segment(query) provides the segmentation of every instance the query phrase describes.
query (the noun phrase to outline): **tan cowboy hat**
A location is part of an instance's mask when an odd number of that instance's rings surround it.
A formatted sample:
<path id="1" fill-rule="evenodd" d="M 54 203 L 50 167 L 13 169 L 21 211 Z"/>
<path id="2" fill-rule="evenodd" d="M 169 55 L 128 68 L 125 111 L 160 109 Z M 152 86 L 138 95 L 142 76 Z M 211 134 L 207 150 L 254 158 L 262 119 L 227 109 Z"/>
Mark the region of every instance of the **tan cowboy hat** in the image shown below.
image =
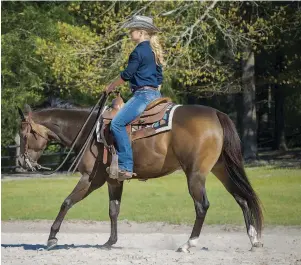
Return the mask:
<path id="1" fill-rule="evenodd" d="M 123 24 L 121 28 L 139 28 L 155 32 L 160 32 L 160 31 L 153 23 L 153 19 L 150 17 L 137 15 L 132 17 L 131 20 L 128 21 L 124 24 Z"/>

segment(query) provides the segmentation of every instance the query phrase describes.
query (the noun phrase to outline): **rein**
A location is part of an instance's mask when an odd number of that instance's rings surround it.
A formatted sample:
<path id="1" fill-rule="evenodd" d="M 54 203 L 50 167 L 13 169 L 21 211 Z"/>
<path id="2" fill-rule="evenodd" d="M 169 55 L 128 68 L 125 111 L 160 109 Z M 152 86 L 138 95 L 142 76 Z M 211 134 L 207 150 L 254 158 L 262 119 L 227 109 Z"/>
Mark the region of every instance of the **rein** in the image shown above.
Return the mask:
<path id="1" fill-rule="evenodd" d="M 68 174 L 69 173 L 74 165 L 75 165 L 72 172 L 73 173 L 75 172 L 86 150 L 90 141 L 92 138 L 97 126 L 97 123 L 99 119 L 105 110 L 106 108 L 106 104 L 105 106 L 108 96 L 105 91 L 93 109 L 94 110 L 99 103 L 100 107 L 97 114 L 97 117 L 93 126 L 91 130 L 90 131 L 89 135 L 86 140 L 78 154 L 74 160 L 72 164 L 68 170 Z M 90 115 L 86 121 L 86 122 L 83 127 L 85 126 L 91 115 L 90 113 Z"/>
<path id="2" fill-rule="evenodd" d="M 108 97 L 105 91 L 102 95 L 91 111 L 89 115 L 75 139 L 67 155 L 60 165 L 56 169 L 51 172 L 46 173 L 40 172 L 43 175 L 51 175 L 57 172 L 65 163 L 73 150 L 88 122 L 98 105 L 100 106 L 97 116 L 97 118 L 92 129 L 91 129 L 90 133 L 78 154 L 69 169 L 68 174 L 74 165 L 76 160 L 78 161 L 75 168 L 73 169 L 73 173 L 74 173 L 79 164 L 84 153 L 87 147 L 89 142 L 91 139 L 96 128 L 97 122 L 99 118 L 102 114 L 105 109 L 105 104 Z M 32 160 L 28 154 L 28 137 L 31 132 L 36 134 L 49 141 L 49 137 L 48 139 L 33 129 L 32 125 L 30 121 L 22 121 L 22 123 L 29 125 L 26 134 L 24 138 L 25 142 L 24 153 L 22 156 L 24 156 L 24 161 L 32 171 L 37 171 L 37 169 L 44 169 L 51 170 L 51 168 L 44 167 L 40 165 L 36 162 Z M 34 172 L 37 173 L 39 172 Z"/>

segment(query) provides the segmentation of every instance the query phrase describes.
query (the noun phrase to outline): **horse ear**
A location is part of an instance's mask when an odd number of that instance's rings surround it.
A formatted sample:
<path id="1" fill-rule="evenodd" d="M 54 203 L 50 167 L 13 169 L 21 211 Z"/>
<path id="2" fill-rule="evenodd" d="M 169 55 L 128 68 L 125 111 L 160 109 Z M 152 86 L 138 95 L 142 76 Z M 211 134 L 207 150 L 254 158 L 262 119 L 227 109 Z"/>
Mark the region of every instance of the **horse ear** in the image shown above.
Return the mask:
<path id="1" fill-rule="evenodd" d="M 31 107 L 27 104 L 26 103 L 24 109 L 26 116 L 27 114 L 30 118 L 31 117 L 31 113 L 32 113 Z"/>
<path id="2" fill-rule="evenodd" d="M 20 117 L 22 121 L 25 121 L 25 117 L 22 111 L 19 107 L 17 107 Z"/>

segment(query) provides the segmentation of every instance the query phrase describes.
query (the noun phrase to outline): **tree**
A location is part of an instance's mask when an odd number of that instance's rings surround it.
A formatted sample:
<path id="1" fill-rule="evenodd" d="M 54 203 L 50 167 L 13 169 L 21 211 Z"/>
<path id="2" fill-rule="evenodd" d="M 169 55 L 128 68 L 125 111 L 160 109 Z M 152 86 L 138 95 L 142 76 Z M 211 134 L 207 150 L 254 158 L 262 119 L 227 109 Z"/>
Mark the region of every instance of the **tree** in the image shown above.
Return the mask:
<path id="1" fill-rule="evenodd" d="M 64 4 L 48 3 L 43 4 L 34 2 L 30 3 L 20 2 L 2 2 L 2 33 L 1 37 L 2 45 L 1 57 L 2 67 L 1 78 L 2 76 L 2 95 L 1 102 L 2 110 L 1 115 L 2 137 L 1 143 L 5 145 L 13 142 L 17 128 L 18 113 L 15 106 L 21 106 L 25 103 L 31 104 L 37 102 L 43 98 L 45 89 L 51 88 L 53 80 L 49 73 L 47 64 L 36 54 L 36 39 L 39 37 L 46 37 L 53 40 L 57 39 L 56 29 L 54 20 L 61 19 L 72 20 L 64 12 Z"/>
<path id="2" fill-rule="evenodd" d="M 272 2 L 265 5 L 269 8 L 263 9 L 269 20 L 271 30 L 258 48 L 256 69 L 258 82 L 258 85 L 262 90 L 271 88 L 273 96 L 273 102 L 267 101 L 267 105 L 273 103 L 274 108 L 274 134 L 273 132 L 274 140 L 273 148 L 280 150 L 287 150 L 285 123 L 285 108 L 285 103 L 288 98 L 300 95 L 301 77 L 301 62 L 300 47 L 301 43 L 300 26 L 301 13 L 300 4 L 296 2 Z"/>
<path id="3" fill-rule="evenodd" d="M 256 154 L 256 131 L 257 126 L 255 94 L 266 95 L 265 89 L 277 85 L 284 94 L 284 110 L 286 110 L 285 101 L 298 93 L 300 86 L 300 29 L 300 12 L 299 3 L 247 2 L 148 1 L 142 1 L 84 2 L 3 2 L 2 7 L 2 108 L 2 127 L 7 128 L 2 134 L 2 143 L 13 140 L 16 124 L 11 122 L 18 117 L 13 107 L 25 103 L 35 103 L 50 95 L 58 95 L 63 98 L 70 99 L 80 104 L 91 105 L 104 87 L 113 78 L 125 67 L 129 54 L 134 47 L 120 26 L 133 15 L 142 14 L 154 16 L 155 23 L 162 31 L 161 38 L 163 42 L 167 64 L 164 70 L 163 92 L 176 97 L 179 102 L 188 102 L 198 103 L 198 99 L 210 95 L 243 92 L 241 96 L 241 120 L 242 138 L 246 156 L 255 158 Z M 282 58 L 281 67 L 274 68 L 277 54 Z M 125 85 L 123 91 L 129 93 Z"/>

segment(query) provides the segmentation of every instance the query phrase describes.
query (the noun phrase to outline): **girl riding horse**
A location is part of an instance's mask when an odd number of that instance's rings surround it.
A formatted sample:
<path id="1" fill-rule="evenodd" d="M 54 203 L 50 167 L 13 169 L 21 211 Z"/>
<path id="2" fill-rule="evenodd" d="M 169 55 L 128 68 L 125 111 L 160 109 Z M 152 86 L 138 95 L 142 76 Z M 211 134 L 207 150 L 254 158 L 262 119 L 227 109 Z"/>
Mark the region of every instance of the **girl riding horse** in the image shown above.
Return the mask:
<path id="1" fill-rule="evenodd" d="M 106 87 L 106 92 L 110 93 L 118 86 L 122 84 L 126 81 L 129 81 L 131 90 L 133 94 L 132 98 L 127 102 L 114 118 L 111 123 L 111 130 L 114 136 L 116 143 L 118 158 L 118 167 L 119 165 L 118 178 L 120 181 L 131 178 L 133 174 L 133 154 L 130 140 L 126 131 L 126 125 L 142 114 L 149 103 L 161 96 L 159 89 L 163 79 L 162 75 L 163 55 L 162 48 L 159 42 L 156 34 L 160 30 L 154 26 L 152 18 L 144 16 L 134 16 L 131 20 L 123 25 L 123 28 L 130 29 L 131 40 L 138 44 L 129 56 L 128 65 L 116 80 Z"/>

